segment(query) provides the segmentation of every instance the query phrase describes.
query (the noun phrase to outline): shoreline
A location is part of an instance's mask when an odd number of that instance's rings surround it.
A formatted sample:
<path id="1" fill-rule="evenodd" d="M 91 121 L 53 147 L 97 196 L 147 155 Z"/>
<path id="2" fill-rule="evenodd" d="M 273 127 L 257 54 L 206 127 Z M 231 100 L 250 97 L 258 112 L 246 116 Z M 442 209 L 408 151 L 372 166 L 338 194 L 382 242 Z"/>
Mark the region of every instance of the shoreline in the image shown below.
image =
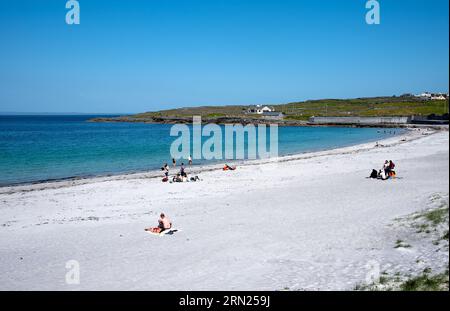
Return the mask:
<path id="1" fill-rule="evenodd" d="M 78 176 L 21 183 L 6 185 L 0 185 L 0 194 L 10 194 L 18 192 L 25 192 L 49 189 L 56 189 L 99 182 L 134 179 L 152 179 L 159 178 L 163 175 L 159 169 L 144 170 L 131 172 L 109 173 L 93 175 Z M 329 155 L 351 153 L 376 148 L 373 144 L 377 141 L 371 141 L 363 143 L 330 149 L 284 155 L 269 159 L 233 160 L 206 164 L 195 164 L 192 166 L 186 166 L 189 175 L 194 175 L 221 169 L 224 162 L 234 165 L 245 166 L 249 166 L 263 164 L 267 163 L 292 161 Z M 386 138 L 378 141 L 385 147 L 418 139 L 424 136 L 424 134 L 429 135 L 442 131 L 446 131 L 446 129 L 425 126 L 423 127 L 410 127 L 404 128 L 405 133 Z M 417 134 L 417 129 L 424 130 Z M 178 165 L 175 169 L 179 169 Z"/>
<path id="2" fill-rule="evenodd" d="M 202 123 L 207 124 L 212 123 L 220 125 L 234 124 L 251 125 L 266 125 L 275 124 L 281 127 L 341 127 L 364 128 L 422 128 L 424 127 L 437 129 L 448 128 L 448 124 L 436 124 L 432 122 L 426 123 L 362 123 L 335 123 L 331 122 L 327 123 L 315 123 L 306 120 L 258 118 L 250 117 L 226 117 L 214 118 L 202 117 Z M 135 118 L 127 116 L 119 116 L 121 117 L 104 118 L 100 117 L 87 120 L 86 122 L 95 123 L 130 123 L 153 124 L 166 124 L 170 125 L 179 124 L 183 124 L 192 125 L 192 117 L 164 117 L 142 118 Z"/>

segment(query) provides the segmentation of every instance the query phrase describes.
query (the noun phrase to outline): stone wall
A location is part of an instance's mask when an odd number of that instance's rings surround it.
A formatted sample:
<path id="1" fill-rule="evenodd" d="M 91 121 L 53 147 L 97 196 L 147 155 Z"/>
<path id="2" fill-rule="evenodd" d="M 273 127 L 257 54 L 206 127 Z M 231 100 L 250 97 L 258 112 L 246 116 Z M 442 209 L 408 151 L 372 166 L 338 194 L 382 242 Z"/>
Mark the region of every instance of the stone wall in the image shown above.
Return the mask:
<path id="1" fill-rule="evenodd" d="M 309 120 L 310 123 L 317 124 L 363 124 L 367 125 L 388 124 L 406 124 L 410 122 L 410 117 L 311 117 Z"/>

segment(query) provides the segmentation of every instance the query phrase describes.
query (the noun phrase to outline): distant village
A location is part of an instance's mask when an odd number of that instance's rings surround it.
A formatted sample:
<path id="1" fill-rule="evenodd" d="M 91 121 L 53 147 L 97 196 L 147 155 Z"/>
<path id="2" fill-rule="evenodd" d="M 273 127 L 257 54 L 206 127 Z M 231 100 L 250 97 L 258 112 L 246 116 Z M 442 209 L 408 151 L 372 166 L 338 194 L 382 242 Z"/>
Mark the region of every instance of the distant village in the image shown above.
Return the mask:
<path id="1" fill-rule="evenodd" d="M 281 112 L 277 112 L 273 106 L 263 105 L 252 105 L 247 108 L 245 112 L 248 114 L 261 115 L 264 119 L 281 120 L 284 118 L 284 114 Z M 439 93 L 424 92 L 420 94 L 411 94 L 409 93 L 403 94 L 399 97 L 415 98 L 421 100 L 446 100 L 449 98 L 449 94 Z"/>
<path id="2" fill-rule="evenodd" d="M 423 92 L 423 93 L 415 95 L 411 94 L 404 94 L 400 96 L 403 97 L 414 97 L 418 98 L 422 100 L 446 100 L 449 98 L 449 94 L 441 93 L 437 93 Z"/>

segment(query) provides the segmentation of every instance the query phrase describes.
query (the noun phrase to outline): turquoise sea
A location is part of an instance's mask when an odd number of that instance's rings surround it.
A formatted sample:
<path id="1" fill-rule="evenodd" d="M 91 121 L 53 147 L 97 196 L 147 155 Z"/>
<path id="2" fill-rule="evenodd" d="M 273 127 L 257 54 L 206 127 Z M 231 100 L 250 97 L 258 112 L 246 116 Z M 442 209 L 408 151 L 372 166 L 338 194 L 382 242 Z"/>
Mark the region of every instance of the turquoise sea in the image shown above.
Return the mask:
<path id="1" fill-rule="evenodd" d="M 166 162 L 171 164 L 170 146 L 176 137 L 170 137 L 171 125 L 127 123 L 92 123 L 86 121 L 97 116 L 93 115 L 75 115 L 17 116 L 0 116 L 0 186 L 68 178 L 136 172 L 146 170 L 158 169 Z M 400 134 L 403 130 L 397 129 L 322 127 L 279 127 L 278 131 L 279 155 L 284 155 L 329 149 L 380 140 L 389 136 Z M 215 160 L 196 160 L 194 164 L 204 164 Z"/>

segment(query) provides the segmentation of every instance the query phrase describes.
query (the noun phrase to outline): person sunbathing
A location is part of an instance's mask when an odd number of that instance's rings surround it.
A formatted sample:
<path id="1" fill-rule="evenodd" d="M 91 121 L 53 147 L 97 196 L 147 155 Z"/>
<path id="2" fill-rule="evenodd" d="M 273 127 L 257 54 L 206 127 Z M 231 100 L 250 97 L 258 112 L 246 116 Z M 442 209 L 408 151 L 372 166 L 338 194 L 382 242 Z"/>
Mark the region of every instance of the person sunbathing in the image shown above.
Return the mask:
<path id="1" fill-rule="evenodd" d="M 145 229 L 145 231 L 150 231 L 156 233 L 160 233 L 164 231 L 172 228 L 172 223 L 168 217 L 163 213 L 161 213 L 158 222 L 158 227 L 148 228 Z"/>
<path id="2" fill-rule="evenodd" d="M 183 180 L 182 176 L 178 173 L 177 175 L 173 176 L 172 182 L 183 182 Z"/>
<path id="3" fill-rule="evenodd" d="M 234 166 L 232 167 L 227 164 L 226 163 L 223 169 L 224 171 L 229 170 L 235 170 L 236 168 L 236 166 Z"/>

